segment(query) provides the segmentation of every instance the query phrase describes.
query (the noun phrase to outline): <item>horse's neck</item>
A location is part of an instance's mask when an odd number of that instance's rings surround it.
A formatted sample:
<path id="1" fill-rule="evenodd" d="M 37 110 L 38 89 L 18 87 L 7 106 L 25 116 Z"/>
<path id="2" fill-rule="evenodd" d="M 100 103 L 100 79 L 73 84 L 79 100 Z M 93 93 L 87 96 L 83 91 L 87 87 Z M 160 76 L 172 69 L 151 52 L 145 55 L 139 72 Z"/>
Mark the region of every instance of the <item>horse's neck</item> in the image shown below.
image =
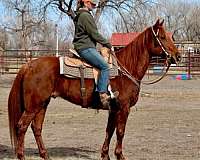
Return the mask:
<path id="1" fill-rule="evenodd" d="M 145 35 L 139 35 L 136 40 L 123 49 L 122 50 L 122 51 L 118 53 L 118 58 L 121 63 L 136 79 L 141 80 L 143 77 L 145 73 L 148 68 L 149 62 L 149 54 L 147 48 L 147 47 L 144 41 L 145 41 L 144 38 L 141 37 Z M 144 34 L 146 33 L 142 33 L 140 34 Z"/>

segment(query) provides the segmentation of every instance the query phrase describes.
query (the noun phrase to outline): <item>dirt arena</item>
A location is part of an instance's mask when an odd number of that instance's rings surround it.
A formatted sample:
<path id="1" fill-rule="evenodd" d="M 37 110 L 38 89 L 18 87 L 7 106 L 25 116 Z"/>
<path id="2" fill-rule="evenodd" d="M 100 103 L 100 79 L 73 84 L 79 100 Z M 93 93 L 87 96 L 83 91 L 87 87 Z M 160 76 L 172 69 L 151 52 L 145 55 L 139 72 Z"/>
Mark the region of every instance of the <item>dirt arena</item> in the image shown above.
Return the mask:
<path id="1" fill-rule="evenodd" d="M 124 153 L 128 160 L 200 160 L 200 79 L 196 78 L 192 80 L 173 80 L 170 76 L 158 83 L 150 86 L 142 86 L 140 98 L 136 106 L 137 110 L 133 107 L 128 120 L 124 142 Z M 43 130 L 43 137 L 51 159 L 54 160 L 99 160 L 101 146 L 104 140 L 106 123 L 107 123 L 107 111 L 101 111 L 97 114 L 95 110 L 82 109 L 59 98 L 55 99 L 52 99 L 47 112 Z M 7 104 L 7 99 L 14 75 L 0 75 L 0 159 L 3 160 L 14 159 L 10 143 L 8 127 Z M 30 128 L 27 133 L 25 145 L 26 149 L 26 160 L 39 160 L 38 151 Z M 116 137 L 114 134 L 110 150 L 110 154 L 111 160 L 115 159 L 113 152 L 115 147 Z"/>

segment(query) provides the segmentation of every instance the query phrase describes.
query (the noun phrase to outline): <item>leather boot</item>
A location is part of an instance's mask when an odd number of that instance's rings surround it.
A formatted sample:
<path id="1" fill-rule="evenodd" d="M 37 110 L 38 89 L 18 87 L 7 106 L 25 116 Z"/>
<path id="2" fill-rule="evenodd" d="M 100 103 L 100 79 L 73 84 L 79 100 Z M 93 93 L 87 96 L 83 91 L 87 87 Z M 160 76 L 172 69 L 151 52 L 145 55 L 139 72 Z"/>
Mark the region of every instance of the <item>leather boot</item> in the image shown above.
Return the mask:
<path id="1" fill-rule="evenodd" d="M 100 96 L 100 100 L 102 104 L 103 109 L 108 109 L 111 107 L 109 106 L 110 96 L 106 93 L 100 93 L 99 96 Z"/>
<path id="2" fill-rule="evenodd" d="M 102 105 L 103 109 L 110 109 L 110 104 L 111 96 L 106 93 L 99 93 L 100 99 L 101 102 L 103 106 Z M 114 94 L 114 98 L 117 98 L 119 96 L 119 92 L 117 91 L 116 91 L 112 94 Z"/>

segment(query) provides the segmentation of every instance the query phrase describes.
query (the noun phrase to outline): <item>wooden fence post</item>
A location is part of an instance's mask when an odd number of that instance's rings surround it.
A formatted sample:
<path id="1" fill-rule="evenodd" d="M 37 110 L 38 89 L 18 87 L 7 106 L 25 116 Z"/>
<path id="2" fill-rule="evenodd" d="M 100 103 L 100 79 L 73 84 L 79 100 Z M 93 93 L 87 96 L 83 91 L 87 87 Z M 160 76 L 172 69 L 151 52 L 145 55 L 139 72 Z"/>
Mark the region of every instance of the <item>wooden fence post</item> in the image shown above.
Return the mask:
<path id="1" fill-rule="evenodd" d="M 189 48 L 188 55 L 188 80 L 192 79 L 191 78 L 191 50 Z"/>

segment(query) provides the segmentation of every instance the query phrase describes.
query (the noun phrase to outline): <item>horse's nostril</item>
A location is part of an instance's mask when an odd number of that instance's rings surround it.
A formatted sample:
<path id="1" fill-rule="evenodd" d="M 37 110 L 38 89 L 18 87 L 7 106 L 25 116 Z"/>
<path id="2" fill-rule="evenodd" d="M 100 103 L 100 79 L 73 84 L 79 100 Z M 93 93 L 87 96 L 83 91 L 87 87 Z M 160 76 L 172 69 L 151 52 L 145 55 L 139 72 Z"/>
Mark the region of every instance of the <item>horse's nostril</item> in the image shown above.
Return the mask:
<path id="1" fill-rule="evenodd" d="M 179 54 L 177 57 L 178 62 L 179 61 L 181 60 L 181 56 Z"/>
<path id="2" fill-rule="evenodd" d="M 176 55 L 176 60 L 179 61 L 181 60 L 181 55 L 179 54 Z"/>

